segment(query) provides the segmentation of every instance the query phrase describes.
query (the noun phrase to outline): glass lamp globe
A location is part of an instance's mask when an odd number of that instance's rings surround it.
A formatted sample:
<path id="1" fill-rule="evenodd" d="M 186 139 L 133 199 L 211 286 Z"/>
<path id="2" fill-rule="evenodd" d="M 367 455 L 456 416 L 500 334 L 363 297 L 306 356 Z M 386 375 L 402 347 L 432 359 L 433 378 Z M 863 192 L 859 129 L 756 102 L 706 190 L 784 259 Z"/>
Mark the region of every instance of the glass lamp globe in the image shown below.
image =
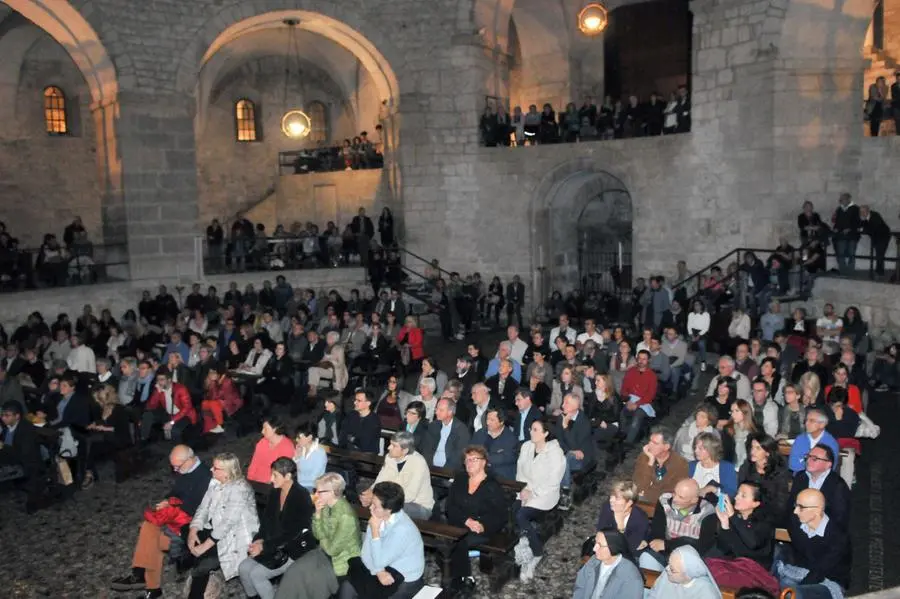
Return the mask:
<path id="1" fill-rule="evenodd" d="M 602 4 L 596 3 L 589 3 L 580 12 L 578 16 L 578 25 L 580 30 L 587 35 L 597 35 L 603 32 L 606 28 L 608 24 L 608 14 L 606 9 Z"/>
<path id="2" fill-rule="evenodd" d="M 283 133 L 288 137 L 292 139 L 301 139 L 307 137 L 311 131 L 311 122 L 308 116 L 303 112 L 299 110 L 291 110 L 284 114 L 281 125 Z"/>

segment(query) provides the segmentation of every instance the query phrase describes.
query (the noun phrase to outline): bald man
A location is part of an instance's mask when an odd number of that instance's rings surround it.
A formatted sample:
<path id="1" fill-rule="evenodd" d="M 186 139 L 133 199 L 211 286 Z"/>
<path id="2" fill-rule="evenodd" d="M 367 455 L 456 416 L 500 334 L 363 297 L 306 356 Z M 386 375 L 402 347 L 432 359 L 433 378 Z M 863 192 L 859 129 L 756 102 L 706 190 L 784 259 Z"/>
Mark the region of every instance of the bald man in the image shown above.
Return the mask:
<path id="1" fill-rule="evenodd" d="M 800 597 L 823 598 L 827 599 L 834 596 L 842 596 L 850 584 L 851 550 L 849 537 L 842 528 L 832 523 L 825 511 L 826 501 L 823 493 L 815 489 L 805 489 L 796 496 L 790 528 L 792 555 L 785 555 L 775 562 L 775 571 L 783 588 L 789 586 L 794 588 Z"/>
<path id="2" fill-rule="evenodd" d="M 164 553 L 168 551 L 173 559 L 177 559 L 186 553 L 179 531 L 174 533 L 168 526 L 155 524 L 145 520 L 142 524 L 133 557 L 131 574 L 114 579 L 111 584 L 112 589 L 118 591 L 143 590 L 145 599 L 155 599 L 162 596 L 161 581 L 163 567 Z M 211 472 L 194 453 L 192 449 L 185 445 L 177 445 L 170 451 L 169 464 L 177 475 L 175 482 L 165 498 L 152 508 L 161 516 L 171 510 L 178 508 L 191 518 L 199 506 L 210 484 Z"/>
<path id="3" fill-rule="evenodd" d="M 665 493 L 660 496 L 651 525 L 649 536 L 650 540 L 648 550 L 641 554 L 640 566 L 657 571 L 662 571 L 667 561 L 668 554 L 674 549 L 683 545 L 692 545 L 703 556 L 715 541 L 717 518 L 712 517 L 716 507 L 701 497 L 698 483 L 689 477 L 677 482 L 673 493 Z"/>

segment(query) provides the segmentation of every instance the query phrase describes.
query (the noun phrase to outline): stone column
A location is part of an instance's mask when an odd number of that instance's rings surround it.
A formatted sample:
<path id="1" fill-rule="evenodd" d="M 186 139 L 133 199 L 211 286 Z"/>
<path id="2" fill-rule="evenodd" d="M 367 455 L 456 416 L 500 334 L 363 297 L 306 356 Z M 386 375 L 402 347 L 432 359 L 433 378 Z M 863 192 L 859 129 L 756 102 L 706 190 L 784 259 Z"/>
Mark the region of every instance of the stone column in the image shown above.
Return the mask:
<path id="1" fill-rule="evenodd" d="M 103 104 L 92 104 L 90 108 L 96 132 L 96 151 L 99 187 L 101 194 L 101 217 L 103 245 L 105 249 L 100 260 L 106 265 L 107 275 L 114 278 L 126 280 L 130 278 L 129 265 L 127 222 L 122 181 L 122 165 L 118 147 L 117 122 L 119 107 L 118 99 L 114 98 Z"/>
<path id="2" fill-rule="evenodd" d="M 183 277 L 194 278 L 196 271 L 194 240 L 198 233 L 198 200 L 197 171 L 193 117 L 195 108 L 193 99 L 183 95 L 150 95 L 129 92 L 119 95 L 118 145 L 131 276 L 132 280 Z"/>

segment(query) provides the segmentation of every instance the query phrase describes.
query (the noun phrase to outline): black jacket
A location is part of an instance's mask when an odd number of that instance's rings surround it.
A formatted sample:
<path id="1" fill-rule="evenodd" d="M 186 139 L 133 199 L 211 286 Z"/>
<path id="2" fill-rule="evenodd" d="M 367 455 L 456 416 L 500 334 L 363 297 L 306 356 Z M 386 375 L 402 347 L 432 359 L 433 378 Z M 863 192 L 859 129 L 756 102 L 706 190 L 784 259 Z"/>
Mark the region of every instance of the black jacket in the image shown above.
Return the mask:
<path id="1" fill-rule="evenodd" d="M 879 213 L 875 211 L 870 211 L 869 218 L 860 222 L 860 232 L 864 235 L 868 235 L 873 242 L 889 242 L 891 236 L 891 232 L 890 228 Z"/>
<path id="2" fill-rule="evenodd" d="M 829 472 L 820 490 L 825 497 L 825 511 L 832 523 L 844 530 L 849 530 L 849 523 L 851 511 L 851 494 L 848 486 L 838 473 L 833 471 Z M 793 506 L 798 494 L 809 487 L 809 478 L 804 470 L 794 475 L 787 506 Z M 790 520 L 797 520 L 792 514 L 788 514 Z"/>
<path id="3" fill-rule="evenodd" d="M 12 444 L 3 446 L 0 450 L 0 465 L 7 464 L 19 464 L 29 477 L 39 472 L 43 462 L 40 451 L 40 443 L 36 427 L 22 416 L 13 435 Z M 3 427 L 1 431 L 5 434 L 7 428 Z"/>
<path id="4" fill-rule="evenodd" d="M 601 422 L 605 422 L 609 425 L 618 424 L 621 410 L 621 402 L 618 397 L 614 394 L 609 398 L 602 402 L 597 399 L 596 393 L 589 393 L 584 397 L 583 408 L 585 413 L 593 426 L 598 427 Z"/>
<path id="5" fill-rule="evenodd" d="M 57 415 L 62 419 L 56 424 L 59 428 L 69 426 L 78 429 L 83 429 L 92 422 L 90 402 L 86 396 L 76 391 L 71 397 L 63 412 Z"/>
<path id="6" fill-rule="evenodd" d="M 515 409 L 515 397 L 518 384 L 511 374 L 506 378 L 502 395 L 499 390 L 499 373 L 487 379 L 485 383 L 490 392 L 491 401 L 497 404 L 507 410 L 511 410 Z"/>
<path id="7" fill-rule="evenodd" d="M 280 498 L 281 490 L 272 488 L 265 509 L 260 520 L 260 528 L 253 540 L 263 540 L 263 555 L 270 555 L 276 551 L 279 546 L 284 545 L 288 555 L 295 560 L 311 549 L 315 547 L 315 540 L 311 533 L 312 520 L 315 510 L 312 500 L 308 491 L 295 482 L 290 488 L 283 507 L 281 505 Z M 302 530 L 308 530 L 307 534 L 302 534 Z"/>
<path id="8" fill-rule="evenodd" d="M 782 462 L 771 472 L 765 475 L 759 475 L 754 464 L 749 459 L 741 466 L 738 476 L 738 482 L 741 483 L 746 481 L 758 484 L 762 491 L 762 504 L 761 508 L 775 525 L 779 526 L 785 523 L 794 504 L 789 503 L 792 474 Z"/>
<path id="9" fill-rule="evenodd" d="M 537 420 L 542 416 L 542 412 L 533 404 L 524 417 L 524 424 L 523 421 L 523 415 L 521 411 L 517 410 L 512 414 L 509 424 L 517 440 L 520 444 L 530 440 L 530 429 L 533 422 Z M 524 438 L 519 439 L 520 429 Z"/>
<path id="10" fill-rule="evenodd" d="M 499 482 L 490 474 L 481 483 L 473 494 L 469 494 L 468 489 L 469 476 L 465 471 L 456 477 L 451 485 L 445 506 L 447 523 L 454 526 L 465 527 L 465 522 L 470 518 L 474 519 L 484 527 L 484 536 L 491 536 L 503 529 L 508 519 L 509 502 Z"/>
<path id="11" fill-rule="evenodd" d="M 445 446 L 446 460 L 444 467 L 449 469 L 458 470 L 463 467 L 463 451 L 470 441 L 470 433 L 466 426 L 455 417 L 451 424 L 451 430 Z M 428 430 L 423 443 L 422 455 L 430 466 L 433 466 L 434 456 L 440 441 L 440 435 L 443 424 L 436 419 L 428 425 Z"/>
<path id="12" fill-rule="evenodd" d="M 593 463 L 595 459 L 596 447 L 592 437 L 591 424 L 587 416 L 583 411 L 579 411 L 574 421 L 569 423 L 569 427 L 563 428 L 564 417 L 560 416 L 559 421 L 554 426 L 557 439 L 564 453 L 568 454 L 569 451 L 579 450 L 584 453 L 584 460 L 585 466 Z"/>
<path id="13" fill-rule="evenodd" d="M 771 566 L 774 547 L 774 527 L 769 519 L 754 512 L 749 519 L 745 520 L 736 514 L 729 519 L 729 529 L 723 529 L 715 516 L 707 517 L 717 521 L 717 529 L 715 546 L 705 555 L 712 557 L 737 558 L 748 558 L 754 560 L 768 570 Z"/>
<path id="14" fill-rule="evenodd" d="M 860 210 L 858 206 L 854 204 L 850 204 L 845 208 L 839 207 L 835 210 L 834 217 L 834 238 L 839 239 L 859 240 L 859 229 L 861 224 L 860 217 Z"/>

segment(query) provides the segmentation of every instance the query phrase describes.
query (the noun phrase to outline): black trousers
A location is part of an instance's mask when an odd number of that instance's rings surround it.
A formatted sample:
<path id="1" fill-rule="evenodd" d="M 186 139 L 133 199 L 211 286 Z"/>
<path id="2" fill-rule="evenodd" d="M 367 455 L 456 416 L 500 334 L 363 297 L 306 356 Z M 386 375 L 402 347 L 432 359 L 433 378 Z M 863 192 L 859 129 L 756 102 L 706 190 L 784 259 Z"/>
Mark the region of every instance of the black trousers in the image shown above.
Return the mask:
<path id="1" fill-rule="evenodd" d="M 219 569 L 220 565 L 216 547 L 213 547 L 198 558 L 191 572 L 191 582 L 189 594 L 187 599 L 203 599 L 210 576 L 213 571 Z"/>
<path id="2" fill-rule="evenodd" d="M 888 246 L 890 242 L 890 238 L 875 238 L 871 240 L 872 249 L 875 255 L 876 263 L 875 271 L 879 275 L 884 275 L 885 271 L 885 257 Z"/>
<path id="3" fill-rule="evenodd" d="M 520 302 L 508 302 L 506 306 L 507 316 L 507 325 L 513 325 L 513 315 L 515 315 L 517 320 L 517 325 L 520 331 L 523 329 L 522 306 Z"/>
<path id="4" fill-rule="evenodd" d="M 450 576 L 454 579 L 471 576 L 471 563 L 468 554 L 469 550 L 487 541 L 489 537 L 469 532 L 452 549 L 450 555 Z"/>
<path id="5" fill-rule="evenodd" d="M 412 599 L 421 589 L 425 584 L 422 576 L 416 581 L 405 581 L 404 577 L 394 568 L 388 567 L 384 569 L 394 578 L 394 584 L 387 586 L 382 585 L 375 575 L 371 574 L 360 558 L 356 557 L 350 559 L 347 580 L 341 583 L 338 599 Z"/>

